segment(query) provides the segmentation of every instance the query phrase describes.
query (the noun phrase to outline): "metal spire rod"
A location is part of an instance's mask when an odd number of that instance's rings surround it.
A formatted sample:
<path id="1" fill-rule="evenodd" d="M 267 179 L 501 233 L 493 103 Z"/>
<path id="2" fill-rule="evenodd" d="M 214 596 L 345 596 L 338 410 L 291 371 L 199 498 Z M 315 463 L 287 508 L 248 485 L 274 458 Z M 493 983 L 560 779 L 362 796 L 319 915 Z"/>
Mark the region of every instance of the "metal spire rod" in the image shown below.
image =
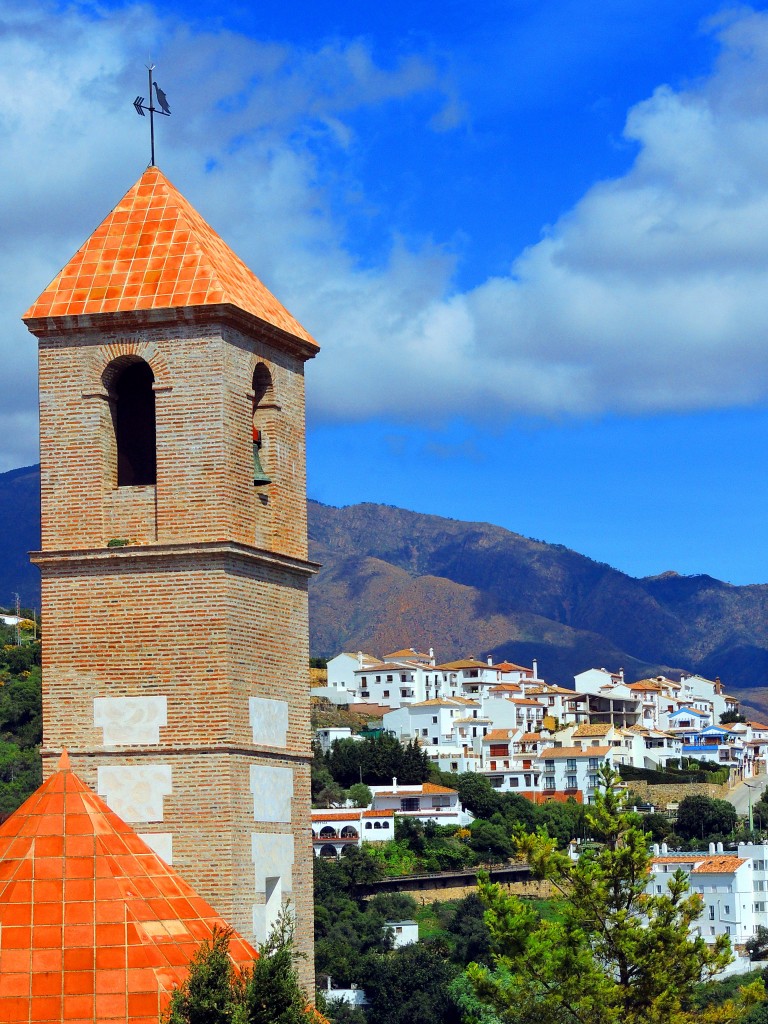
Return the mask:
<path id="1" fill-rule="evenodd" d="M 148 73 L 149 105 L 147 106 L 143 97 L 137 96 L 133 104 L 139 116 L 145 116 L 145 111 L 148 111 L 150 116 L 151 166 L 155 166 L 154 114 L 157 113 L 169 117 L 171 114 L 166 95 L 162 89 L 153 81 L 153 71 L 156 66 L 150 63 L 147 67 Z M 153 92 L 153 86 L 155 93 L 159 107 L 154 107 Z"/>

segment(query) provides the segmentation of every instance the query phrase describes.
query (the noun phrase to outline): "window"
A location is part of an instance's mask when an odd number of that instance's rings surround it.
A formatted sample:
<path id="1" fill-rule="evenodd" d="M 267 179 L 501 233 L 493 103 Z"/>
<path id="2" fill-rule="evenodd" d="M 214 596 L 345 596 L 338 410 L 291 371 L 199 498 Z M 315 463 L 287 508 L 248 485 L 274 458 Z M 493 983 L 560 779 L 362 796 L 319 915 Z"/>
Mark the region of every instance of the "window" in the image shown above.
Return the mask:
<path id="1" fill-rule="evenodd" d="M 432 716 L 432 722 L 433 724 L 437 724 L 438 720 L 438 717 L 436 716 Z"/>
<path id="2" fill-rule="evenodd" d="M 731 933 L 731 929 L 730 925 L 726 925 L 725 928 L 725 933 L 728 935 L 732 934 Z"/>
<path id="3" fill-rule="evenodd" d="M 377 821 L 374 824 L 374 829 L 380 829 L 381 827 L 381 823 Z"/>
<path id="4" fill-rule="evenodd" d="M 113 378 L 111 390 L 115 398 L 114 421 L 117 462 L 117 487 L 151 485 L 156 483 L 156 423 L 154 383 L 154 375 L 148 363 L 137 359 L 119 368 L 117 377 Z"/>
<path id="5" fill-rule="evenodd" d="M 428 734 L 428 729 L 426 728 L 422 728 L 421 732 L 422 736 L 425 736 L 425 738 Z"/>
<path id="6" fill-rule="evenodd" d="M 419 798 L 402 798 L 400 802 L 401 804 L 400 811 L 420 811 L 420 802 Z"/>
<path id="7" fill-rule="evenodd" d="M 589 769 L 593 770 L 598 769 L 599 765 L 599 759 L 594 757 L 589 757 Z"/>
<path id="8" fill-rule="evenodd" d="M 376 675 L 375 679 L 376 683 L 380 683 L 381 681 L 381 677 L 380 675 Z"/>
<path id="9" fill-rule="evenodd" d="M 568 757 L 567 761 L 566 770 L 570 772 L 576 772 L 576 760 Z"/>
<path id="10" fill-rule="evenodd" d="M 577 777 L 574 775 L 568 775 L 566 778 L 566 789 L 577 789 Z"/>
<path id="11" fill-rule="evenodd" d="M 386 682 L 390 683 L 393 682 L 393 675 L 387 675 L 386 678 Z"/>
<path id="12" fill-rule="evenodd" d="M 708 909 L 709 913 L 709 920 L 714 920 L 715 918 L 715 907 L 711 905 L 710 905 Z"/>
<path id="13" fill-rule="evenodd" d="M 555 788 L 555 782 L 554 778 L 550 777 L 545 777 L 544 782 L 544 789 L 552 792 Z"/>
<path id="14" fill-rule="evenodd" d="M 545 762 L 545 772 L 554 772 L 555 768 L 555 761 L 547 759 Z"/>
<path id="15" fill-rule="evenodd" d="M 519 784 L 519 779 L 515 776 L 510 776 L 509 783 L 510 787 L 514 788 L 518 788 Z"/>
<path id="16" fill-rule="evenodd" d="M 433 745 L 437 745 L 439 744 L 439 740 L 438 737 L 433 737 L 432 741 Z"/>
<path id="17" fill-rule="evenodd" d="M 656 887 L 656 891 L 658 894 L 662 894 L 662 886 L 657 884 Z"/>
<path id="18" fill-rule="evenodd" d="M 450 765 L 450 770 L 453 771 L 458 771 L 458 762 L 451 762 Z"/>
<path id="19" fill-rule="evenodd" d="M 729 915 L 730 913 L 730 907 L 729 905 L 725 905 L 724 907 L 724 911 L 725 915 Z"/>
<path id="20" fill-rule="evenodd" d="M 391 827 L 389 821 L 383 821 L 382 824 L 382 828 L 383 830 L 387 830 Z"/>
<path id="21" fill-rule="evenodd" d="M 369 830 L 372 828 L 372 824 L 370 821 L 365 823 L 365 827 L 368 831 Z"/>
<path id="22" fill-rule="evenodd" d="M 387 697 L 387 699 L 390 695 L 390 691 L 388 690 L 384 690 L 382 694 L 383 697 Z"/>

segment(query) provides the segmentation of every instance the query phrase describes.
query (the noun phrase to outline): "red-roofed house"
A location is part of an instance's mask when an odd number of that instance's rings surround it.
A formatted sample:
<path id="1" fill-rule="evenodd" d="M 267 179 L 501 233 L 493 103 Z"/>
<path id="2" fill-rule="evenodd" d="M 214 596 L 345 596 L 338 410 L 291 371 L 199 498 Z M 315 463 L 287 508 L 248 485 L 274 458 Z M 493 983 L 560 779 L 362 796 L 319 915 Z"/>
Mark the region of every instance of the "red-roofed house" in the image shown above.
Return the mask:
<path id="1" fill-rule="evenodd" d="M 373 796 L 372 809 L 377 810 L 385 810 L 404 816 L 415 818 L 424 823 L 434 820 L 437 824 L 463 826 L 471 822 L 472 816 L 460 805 L 458 791 L 431 783 L 423 783 L 419 785 L 402 785 L 395 778 L 390 786 L 370 786 Z"/>

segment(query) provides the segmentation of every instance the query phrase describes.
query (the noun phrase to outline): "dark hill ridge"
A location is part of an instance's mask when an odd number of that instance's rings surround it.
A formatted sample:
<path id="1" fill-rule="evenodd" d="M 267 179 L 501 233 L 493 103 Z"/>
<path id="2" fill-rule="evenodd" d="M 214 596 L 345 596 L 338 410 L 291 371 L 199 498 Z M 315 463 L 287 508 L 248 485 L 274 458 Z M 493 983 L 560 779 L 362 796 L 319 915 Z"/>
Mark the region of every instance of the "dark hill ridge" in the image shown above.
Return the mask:
<path id="1" fill-rule="evenodd" d="M 381 505 L 362 504 L 339 508 L 309 502 L 310 555 L 324 566 L 310 586 L 311 642 L 313 655 L 330 656 L 343 649 L 383 653 L 403 646 L 434 647 L 441 661 L 470 653 L 528 663 L 536 656 L 546 679 L 572 686 L 573 674 L 591 666 L 623 667 L 630 678 L 683 668 L 720 677 L 733 692 L 749 690 L 757 707 L 767 707 L 768 661 L 768 585 L 735 587 L 707 576 L 684 577 L 671 572 L 639 580 L 561 546 L 535 541 L 487 523 L 467 523 Z M 16 590 L 27 605 L 39 602 L 39 580 L 25 553 L 39 545 L 39 467 L 29 467 L 0 475 L 0 606 L 9 605 Z"/>
<path id="2" fill-rule="evenodd" d="M 464 654 L 491 655 L 525 663 L 537 656 L 545 678 L 571 685 L 574 673 L 591 666 L 624 667 L 629 677 L 683 668 L 722 678 L 732 690 L 764 686 L 768 673 L 768 585 L 735 587 L 707 576 L 683 577 L 673 572 L 638 580 L 561 546 L 534 541 L 490 524 L 461 522 L 380 505 L 362 504 L 339 509 L 312 502 L 310 506 L 311 555 L 324 566 L 311 588 L 313 652 L 327 656 L 341 650 L 369 649 L 376 654 L 408 644 L 423 648 L 433 645 L 442 660 Z"/>

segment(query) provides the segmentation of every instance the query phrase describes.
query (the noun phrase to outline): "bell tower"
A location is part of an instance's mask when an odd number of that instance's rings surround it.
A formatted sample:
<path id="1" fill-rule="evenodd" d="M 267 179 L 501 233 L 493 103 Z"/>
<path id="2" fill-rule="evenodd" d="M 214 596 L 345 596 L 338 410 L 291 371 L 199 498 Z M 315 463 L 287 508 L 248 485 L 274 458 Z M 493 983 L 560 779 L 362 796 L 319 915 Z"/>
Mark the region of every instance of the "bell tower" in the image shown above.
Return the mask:
<path id="1" fill-rule="evenodd" d="M 42 507 L 42 545 L 32 557 L 42 573 L 44 772 L 48 776 L 65 746 L 75 770 L 244 936 L 263 941 L 286 898 L 295 907 L 297 943 L 312 959 L 312 860 L 310 824 L 307 582 L 317 567 L 307 560 L 304 388 L 303 365 L 318 346 L 155 166 L 150 166 L 27 312 L 23 320 L 39 340 Z"/>

